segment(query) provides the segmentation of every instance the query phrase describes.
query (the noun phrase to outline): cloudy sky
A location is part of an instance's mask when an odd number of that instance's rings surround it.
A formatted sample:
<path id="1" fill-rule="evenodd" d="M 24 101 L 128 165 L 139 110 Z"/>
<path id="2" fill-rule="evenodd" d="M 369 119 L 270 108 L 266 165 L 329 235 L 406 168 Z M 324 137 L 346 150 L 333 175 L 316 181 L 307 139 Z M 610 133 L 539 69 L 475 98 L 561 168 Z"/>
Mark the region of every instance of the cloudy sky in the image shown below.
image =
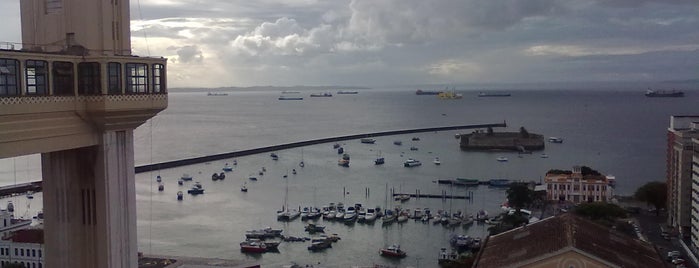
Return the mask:
<path id="1" fill-rule="evenodd" d="M 206 87 L 272 85 L 350 85 L 443 84 L 466 83 L 597 81 L 653 81 L 699 79 L 699 1 L 695 0 L 365 0 L 331 1 L 309 0 L 131 0 L 132 44 L 135 55 L 167 56 L 170 87 Z M 0 4 L 0 41 L 20 42 L 19 27 L 19 0 L 3 0 Z"/>

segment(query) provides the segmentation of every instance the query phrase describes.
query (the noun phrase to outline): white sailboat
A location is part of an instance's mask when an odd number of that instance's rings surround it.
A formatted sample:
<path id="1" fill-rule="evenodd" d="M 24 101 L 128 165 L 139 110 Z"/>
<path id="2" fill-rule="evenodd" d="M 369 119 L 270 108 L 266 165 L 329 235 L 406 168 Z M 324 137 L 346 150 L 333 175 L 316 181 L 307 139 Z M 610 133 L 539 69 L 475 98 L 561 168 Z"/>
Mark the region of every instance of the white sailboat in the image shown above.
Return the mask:
<path id="1" fill-rule="evenodd" d="M 303 147 L 301 150 L 301 160 L 299 164 L 300 167 L 303 168 L 305 166 L 303 154 Z"/>

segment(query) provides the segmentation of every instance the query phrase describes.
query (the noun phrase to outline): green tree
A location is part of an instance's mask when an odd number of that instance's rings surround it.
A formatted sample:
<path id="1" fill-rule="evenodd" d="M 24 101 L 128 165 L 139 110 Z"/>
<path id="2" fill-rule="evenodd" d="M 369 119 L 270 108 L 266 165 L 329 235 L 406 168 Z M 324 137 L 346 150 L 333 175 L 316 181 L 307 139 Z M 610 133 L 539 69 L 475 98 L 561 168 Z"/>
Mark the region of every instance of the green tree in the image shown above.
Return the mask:
<path id="1" fill-rule="evenodd" d="M 518 213 L 521 208 L 527 207 L 529 205 L 534 201 L 534 194 L 533 190 L 529 189 L 529 186 L 525 183 L 512 183 L 507 190 L 507 196 L 508 202 L 510 206 L 515 208 Z"/>
<path id="2" fill-rule="evenodd" d="M 656 215 L 658 215 L 660 209 L 665 208 L 667 200 L 667 187 L 666 183 L 662 182 L 654 181 L 655 182 L 650 182 L 643 185 L 636 190 L 634 197 L 639 200 L 645 202 L 649 205 L 653 205 L 656 209 Z"/>
<path id="3" fill-rule="evenodd" d="M 596 221 L 600 221 L 609 223 L 613 223 L 617 219 L 626 217 L 627 215 L 625 210 L 617 205 L 603 202 L 594 202 L 590 203 L 582 203 L 576 206 L 574 212 L 579 215 L 590 219 Z"/>

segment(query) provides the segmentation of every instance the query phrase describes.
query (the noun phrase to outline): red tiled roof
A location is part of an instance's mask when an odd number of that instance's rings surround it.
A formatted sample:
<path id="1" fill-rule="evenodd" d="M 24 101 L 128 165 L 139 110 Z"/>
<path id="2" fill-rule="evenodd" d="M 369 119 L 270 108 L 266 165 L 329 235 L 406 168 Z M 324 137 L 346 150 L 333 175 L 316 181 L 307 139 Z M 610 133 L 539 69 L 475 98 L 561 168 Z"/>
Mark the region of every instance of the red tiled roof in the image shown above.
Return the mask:
<path id="1" fill-rule="evenodd" d="M 29 243 L 44 244 L 44 234 L 43 229 L 24 229 L 18 230 L 13 232 L 3 239 L 6 240 L 11 240 L 16 243 Z"/>
<path id="2" fill-rule="evenodd" d="M 571 214 L 567 213 L 531 224 L 527 226 L 489 237 L 486 241 L 481 253 L 475 263 L 475 267 L 510 267 L 522 265 L 546 255 L 556 255 L 556 252 L 569 248 L 573 248 L 595 257 L 602 261 L 623 267 L 663 267 L 663 262 L 653 248 L 648 244 L 600 225 Z"/>

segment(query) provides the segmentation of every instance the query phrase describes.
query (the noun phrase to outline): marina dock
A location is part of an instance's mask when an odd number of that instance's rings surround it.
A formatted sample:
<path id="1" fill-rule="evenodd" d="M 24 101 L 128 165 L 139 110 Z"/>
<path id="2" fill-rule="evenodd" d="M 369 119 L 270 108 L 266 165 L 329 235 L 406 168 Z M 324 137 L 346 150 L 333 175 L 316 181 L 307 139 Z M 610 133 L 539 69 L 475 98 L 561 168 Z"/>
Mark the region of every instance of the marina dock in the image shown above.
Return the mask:
<path id="1" fill-rule="evenodd" d="M 441 194 L 424 194 L 418 191 L 415 192 L 417 193 L 393 193 L 393 197 L 401 196 L 406 195 L 410 196 L 412 198 L 425 198 L 446 199 L 472 199 L 473 192 L 469 192 L 468 195 L 454 195 L 446 194 L 446 191 Z"/>

